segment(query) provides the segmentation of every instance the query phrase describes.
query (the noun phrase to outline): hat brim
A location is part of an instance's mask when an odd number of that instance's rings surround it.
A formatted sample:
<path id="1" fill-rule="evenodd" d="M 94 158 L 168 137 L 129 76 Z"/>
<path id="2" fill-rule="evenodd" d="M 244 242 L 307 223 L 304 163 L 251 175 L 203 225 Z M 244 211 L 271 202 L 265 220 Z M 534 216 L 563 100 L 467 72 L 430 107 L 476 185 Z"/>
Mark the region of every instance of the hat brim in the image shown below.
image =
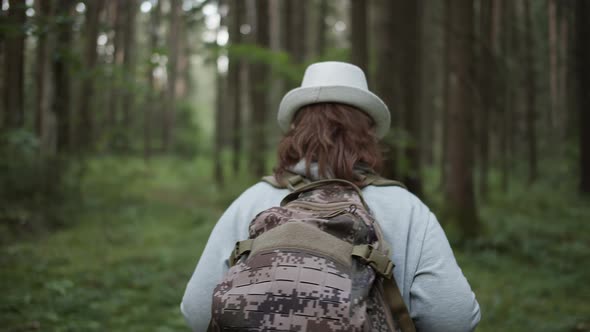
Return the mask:
<path id="1" fill-rule="evenodd" d="M 284 96 L 280 104 L 277 118 L 280 127 L 284 132 L 288 131 L 292 120 L 296 112 L 301 108 L 307 105 L 324 102 L 329 102 L 346 104 L 357 108 L 365 112 L 374 119 L 376 127 L 376 133 L 377 137 L 382 138 L 386 135 L 389 129 L 391 120 L 389 111 L 385 103 L 377 96 L 369 91 L 349 86 L 316 86 L 314 87 L 302 87 L 291 90 Z"/>

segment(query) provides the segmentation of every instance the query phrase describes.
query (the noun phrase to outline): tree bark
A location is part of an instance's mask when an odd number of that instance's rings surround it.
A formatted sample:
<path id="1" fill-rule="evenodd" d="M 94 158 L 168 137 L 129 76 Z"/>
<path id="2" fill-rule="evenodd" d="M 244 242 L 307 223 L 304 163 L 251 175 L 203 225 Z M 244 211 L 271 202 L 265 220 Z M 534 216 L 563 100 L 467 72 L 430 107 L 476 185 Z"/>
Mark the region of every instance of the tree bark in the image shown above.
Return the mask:
<path id="1" fill-rule="evenodd" d="M 399 6 L 400 20 L 400 32 L 407 37 L 399 39 L 399 48 L 404 50 L 401 55 L 398 71 L 401 77 L 400 91 L 401 103 L 402 109 L 398 110 L 404 114 L 404 128 L 409 137 L 409 141 L 405 148 L 404 152 L 408 167 L 404 175 L 404 182 L 410 191 L 419 197 L 423 196 L 421 176 L 421 149 L 422 145 L 421 138 L 421 112 L 420 108 L 421 86 L 421 74 L 422 54 L 421 50 L 422 18 L 422 0 L 416 0 L 412 1 L 400 1 Z"/>
<path id="2" fill-rule="evenodd" d="M 397 123 L 399 110 L 395 109 L 396 104 L 395 91 L 395 69 L 396 49 L 393 42 L 396 29 L 394 21 L 390 17 L 395 14 L 394 1 L 388 0 L 376 0 L 374 2 L 376 15 L 375 20 L 375 39 L 376 43 L 375 48 L 376 69 L 374 75 L 375 89 L 375 93 L 382 98 L 384 102 L 388 107 L 390 112 L 392 127 L 396 127 Z M 385 137 L 382 143 L 384 146 L 384 165 L 382 173 L 385 177 L 395 179 L 398 175 L 397 159 L 398 149 L 391 130 L 390 134 Z"/>
<path id="3" fill-rule="evenodd" d="M 56 29 L 57 31 L 57 42 L 56 53 L 53 58 L 54 86 L 59 88 L 54 89 L 55 92 L 54 97 L 53 107 L 57 123 L 57 152 L 66 152 L 72 148 L 71 131 L 71 77 L 68 64 L 72 45 L 72 20 L 70 15 L 74 4 L 73 0 L 62 0 L 57 2 L 57 15 L 65 18 L 57 23 Z"/>
<path id="4" fill-rule="evenodd" d="M 492 30 L 494 1 L 480 1 L 481 6 L 480 11 L 480 35 L 479 42 L 480 64 L 478 69 L 479 93 L 479 119 L 479 158 L 480 164 L 479 188 L 480 198 L 485 199 L 488 189 L 489 149 L 489 119 L 493 109 L 494 97 L 494 88 L 493 84 L 495 75 L 493 41 Z"/>
<path id="5" fill-rule="evenodd" d="M 168 39 L 168 77 L 165 113 L 163 127 L 163 145 L 164 151 L 169 151 L 173 144 L 173 131 L 175 126 L 176 110 L 176 83 L 178 75 L 179 40 L 180 21 L 182 13 L 181 0 L 170 0 L 170 10 L 169 19 L 170 25 Z"/>
<path id="6" fill-rule="evenodd" d="M 471 150 L 472 135 L 471 131 L 473 102 L 471 98 L 472 94 L 473 77 L 471 72 L 474 64 L 473 51 L 473 36 L 474 26 L 473 19 L 474 15 L 473 2 L 469 0 L 454 0 L 449 2 L 450 19 L 449 56 L 449 73 L 448 78 L 449 108 L 447 112 L 447 142 L 448 164 L 445 185 L 445 199 L 449 220 L 457 224 L 463 235 L 468 237 L 476 234 L 479 227 L 476 209 L 473 186 L 472 149 Z"/>
<path id="7" fill-rule="evenodd" d="M 4 127 L 9 128 L 19 128 L 23 127 L 25 122 L 24 105 L 24 58 L 25 36 L 26 6 L 24 1 L 18 1 L 13 0 L 9 1 L 10 7 L 6 19 L 8 30 L 4 33 L 5 39 L 4 78 L 5 82 L 9 82 L 4 84 Z"/>
<path id="8" fill-rule="evenodd" d="M 528 151 L 528 183 L 531 184 L 537 179 L 537 156 L 536 125 L 536 93 L 535 89 L 536 77 L 534 66 L 535 59 L 534 54 L 534 45 L 532 21 L 532 13 L 530 5 L 530 0 L 524 0 L 525 12 L 525 19 L 526 57 L 526 83 L 527 88 L 526 92 L 527 98 L 526 121 L 527 153 Z"/>
<path id="9" fill-rule="evenodd" d="M 319 58 L 323 58 L 325 54 L 325 50 L 327 49 L 326 26 L 325 21 L 328 14 L 328 4 L 327 0 L 320 0 L 319 6 L 318 25 L 317 27 L 318 31 L 318 36 L 316 40 L 317 44 L 316 45 L 316 50 L 318 53 Z"/>
<path id="10" fill-rule="evenodd" d="M 240 104 L 242 92 L 241 77 L 242 62 L 238 56 L 232 54 L 230 49 L 228 76 L 228 89 L 230 101 L 230 109 L 232 121 L 232 133 L 231 137 L 232 153 L 233 158 L 232 163 L 232 168 L 235 175 L 239 172 L 242 149 L 242 142 L 243 138 L 242 127 L 241 104 Z M 243 22 L 243 14 L 245 10 L 244 2 L 241 0 L 232 0 L 230 7 L 230 11 L 231 21 L 229 34 L 230 40 L 230 48 L 241 43 L 241 36 L 240 27 Z"/>
<path id="11" fill-rule="evenodd" d="M 559 102 L 558 97 L 558 34 L 557 5 L 556 0 L 548 0 L 547 4 L 548 16 L 548 32 L 549 64 L 550 109 L 548 113 L 548 120 L 549 124 L 548 128 L 554 129 L 555 128 Z M 532 15 L 527 12 L 526 15 Z"/>
<path id="12" fill-rule="evenodd" d="M 367 77 L 369 76 L 368 65 L 369 60 L 368 57 L 367 18 L 367 0 L 351 0 L 350 14 L 351 18 L 351 62 L 362 69 Z"/>
<path id="13" fill-rule="evenodd" d="M 43 154 L 49 151 L 48 143 L 49 128 L 48 125 L 48 116 L 50 115 L 51 99 L 51 73 L 50 69 L 51 63 L 50 48 L 52 44 L 50 40 L 50 34 L 48 33 L 49 23 L 53 18 L 52 5 L 52 1 L 41 1 L 36 3 L 40 22 L 41 31 L 38 37 L 38 44 L 36 52 L 37 56 L 36 63 L 37 63 L 36 80 L 37 97 L 35 123 L 35 131 L 40 143 L 40 149 Z"/>
<path id="14" fill-rule="evenodd" d="M 590 16 L 590 3 L 585 0 L 577 0 L 576 16 L 577 32 L 577 67 L 578 89 L 577 93 L 578 97 L 579 127 L 580 137 L 579 135 L 580 163 L 580 191 L 585 194 L 590 194 L 590 130 L 588 130 L 588 124 L 590 124 L 590 86 L 590 64 L 588 60 L 590 57 L 590 45 L 587 39 L 590 34 L 590 23 L 588 19 Z"/>
<path id="15" fill-rule="evenodd" d="M 250 165 L 251 170 L 254 175 L 259 177 L 264 175 L 265 171 L 266 133 L 267 101 L 266 91 L 267 93 L 269 79 L 268 70 L 268 66 L 261 62 L 256 62 L 251 65 L 250 90 L 252 109 L 252 128 L 251 132 L 252 136 L 251 140 Z M 270 48 L 269 17 L 269 4 L 268 0 L 256 0 L 256 28 L 255 26 L 256 39 L 255 43 L 259 47 Z M 296 4 L 300 4 L 299 0 Z"/>
<path id="16" fill-rule="evenodd" d="M 152 139 L 155 122 L 154 116 L 159 108 L 160 101 L 157 97 L 158 92 L 155 83 L 153 71 L 155 67 L 150 59 L 158 47 L 160 38 L 158 32 L 160 28 L 161 20 L 161 1 L 158 1 L 152 9 L 150 16 L 150 22 L 148 23 L 149 35 L 149 46 L 148 59 L 149 67 L 146 74 L 147 78 L 149 91 L 147 96 L 145 97 L 144 114 L 144 126 L 143 130 L 144 138 L 144 157 L 146 160 L 151 157 L 153 148 L 153 139 Z"/>
<path id="17" fill-rule="evenodd" d="M 132 128 L 132 124 L 133 112 L 135 104 L 135 95 L 133 91 L 135 83 L 135 59 L 136 55 L 135 44 L 135 28 L 137 12 L 137 0 L 125 0 L 125 23 L 123 29 L 123 64 L 124 86 L 122 100 L 122 128 L 126 128 L 122 137 L 122 148 L 127 151 L 129 148 L 130 133 L 128 129 Z"/>
<path id="18" fill-rule="evenodd" d="M 95 69 L 97 62 L 97 41 L 99 30 L 99 23 L 100 13 L 104 4 L 104 0 L 87 1 L 86 16 L 86 24 L 85 37 L 86 37 L 84 49 L 85 67 L 86 72 L 82 84 L 80 92 L 79 111 L 79 122 L 77 127 L 78 133 L 77 145 L 81 151 L 92 147 L 94 136 L 94 117 L 92 108 L 94 97 L 94 85 Z"/>

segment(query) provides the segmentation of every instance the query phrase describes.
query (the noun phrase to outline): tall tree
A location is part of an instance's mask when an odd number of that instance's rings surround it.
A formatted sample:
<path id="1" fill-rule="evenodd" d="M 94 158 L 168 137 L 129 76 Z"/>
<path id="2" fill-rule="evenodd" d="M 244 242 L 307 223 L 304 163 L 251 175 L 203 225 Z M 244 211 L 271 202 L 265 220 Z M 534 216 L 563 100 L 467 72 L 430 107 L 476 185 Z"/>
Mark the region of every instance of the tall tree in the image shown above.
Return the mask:
<path id="1" fill-rule="evenodd" d="M 494 41 L 495 37 L 494 17 L 496 0 L 485 0 L 480 2 L 481 6 L 480 11 L 480 28 L 479 49 L 480 59 L 478 69 L 479 103 L 478 129 L 479 137 L 479 162 L 480 166 L 479 179 L 479 192 L 482 199 L 487 195 L 488 187 L 489 153 L 490 116 L 493 112 L 495 100 L 495 90 L 496 74 Z"/>
<path id="2" fill-rule="evenodd" d="M 71 136 L 71 87 L 72 81 L 69 66 L 71 56 L 72 42 L 72 28 L 73 20 L 71 14 L 74 4 L 74 0 L 63 0 L 57 2 L 56 15 L 61 18 L 57 21 L 56 30 L 57 34 L 56 49 L 56 53 L 53 57 L 54 86 L 59 88 L 54 89 L 53 109 L 56 116 L 57 124 L 57 150 L 60 152 L 70 150 L 72 141 Z"/>
<path id="3" fill-rule="evenodd" d="M 4 32 L 5 38 L 4 77 L 5 82 L 11 82 L 4 85 L 4 107 L 5 111 L 4 118 L 4 126 L 8 128 L 18 128 L 23 126 L 25 121 L 24 110 L 24 55 L 26 8 L 24 1 L 10 0 L 9 3 L 8 15 L 6 17 L 6 22 L 9 29 Z"/>
<path id="4" fill-rule="evenodd" d="M 421 167 L 421 113 L 420 104 L 422 56 L 421 47 L 422 23 L 422 0 L 402 1 L 398 2 L 400 17 L 400 24 L 398 33 L 406 38 L 398 38 L 398 49 L 402 49 L 398 71 L 401 78 L 400 91 L 401 107 L 400 111 L 404 113 L 404 128 L 410 138 L 404 152 L 408 167 L 405 171 L 404 180 L 409 190 L 418 196 L 422 196 Z"/>
<path id="5" fill-rule="evenodd" d="M 97 62 L 97 40 L 99 32 L 99 20 L 101 11 L 104 5 L 104 0 L 87 1 L 85 35 L 84 58 L 86 73 L 83 80 L 80 92 L 79 105 L 79 122 L 77 127 L 78 131 L 77 143 L 80 149 L 86 149 L 91 147 L 93 139 L 94 125 L 94 117 L 92 108 L 94 97 L 94 73 Z"/>
<path id="6" fill-rule="evenodd" d="M 113 64 L 112 77 L 113 83 L 110 90 L 108 117 L 107 115 L 106 127 L 111 129 L 119 127 L 121 90 L 119 73 L 123 70 L 124 48 L 124 27 L 126 18 L 125 11 L 126 8 L 125 1 L 112 1 L 109 3 L 113 21 L 112 23 L 114 32 L 113 41 Z"/>
<path id="7" fill-rule="evenodd" d="M 268 89 L 269 78 L 267 65 L 261 62 L 256 62 L 251 65 L 251 81 L 256 83 L 250 84 L 250 90 L 252 110 L 252 120 L 250 162 L 250 167 L 254 175 L 261 176 L 265 174 L 266 131 L 265 130 L 266 126 L 267 110 L 266 89 Z M 265 48 L 270 48 L 269 13 L 269 0 L 259 0 L 255 2 L 256 10 L 255 42 L 258 47 Z M 297 4 L 301 3 L 297 0 Z"/>
<path id="8" fill-rule="evenodd" d="M 123 65 L 124 81 L 125 86 L 121 102 L 122 102 L 122 128 L 131 128 L 132 124 L 132 114 L 134 107 L 135 100 L 135 95 L 133 91 L 134 86 L 135 72 L 136 43 L 135 30 L 137 11 L 137 0 L 126 0 L 124 12 L 125 22 L 123 29 Z M 125 134 L 122 136 L 124 148 L 127 149 L 129 143 L 128 130 L 125 130 Z"/>
<path id="9" fill-rule="evenodd" d="M 525 14 L 525 32 L 526 54 L 526 93 L 527 97 L 526 116 L 526 129 L 528 160 L 528 182 L 531 183 L 535 181 L 537 177 L 537 156 L 536 125 L 536 93 L 535 89 L 536 77 L 534 65 L 534 42 L 532 22 L 533 13 L 530 4 L 530 0 L 524 0 Z"/>
<path id="10" fill-rule="evenodd" d="M 368 4 L 367 0 L 351 0 L 350 12 L 351 20 L 351 63 L 352 63 L 360 67 L 366 74 L 368 77 L 368 61 L 369 63 L 368 54 L 368 42 L 367 27 L 368 29 L 367 20 L 367 10 Z"/>
<path id="11" fill-rule="evenodd" d="M 175 126 L 176 110 L 176 82 L 178 75 L 178 63 L 180 39 L 179 33 L 180 31 L 180 22 L 182 14 L 182 5 L 180 0 L 170 0 L 170 9 L 169 20 L 170 24 L 168 38 L 168 76 L 165 113 L 163 127 L 163 147 L 165 151 L 169 150 L 173 144 L 173 131 Z"/>
<path id="12" fill-rule="evenodd" d="M 242 93 L 241 78 L 242 62 L 235 52 L 232 53 L 231 48 L 241 43 L 241 35 L 240 28 L 244 20 L 243 14 L 245 10 L 243 0 L 232 0 L 230 3 L 230 14 L 231 19 L 229 31 L 230 54 L 229 58 L 228 77 L 228 89 L 231 104 L 230 104 L 232 123 L 232 131 L 231 142 L 233 155 L 232 166 L 234 174 L 237 174 L 239 170 L 242 151 L 242 115 L 240 102 Z"/>
<path id="13" fill-rule="evenodd" d="M 317 26 L 317 33 L 318 35 L 316 41 L 316 48 L 317 54 L 321 59 L 325 55 L 325 51 L 327 47 L 326 42 L 327 44 L 326 31 L 326 25 L 325 21 L 328 14 L 328 0 L 319 0 L 319 14 L 317 17 L 318 21 Z"/>
<path id="14" fill-rule="evenodd" d="M 50 87 L 51 83 L 50 70 L 51 63 L 50 50 L 51 44 L 49 30 L 49 23 L 53 20 L 52 5 L 52 1 L 41 1 L 36 2 L 38 14 L 38 22 L 40 31 L 38 38 L 38 43 L 36 51 L 37 55 L 36 64 L 37 64 L 36 77 L 37 101 L 36 105 L 35 128 L 36 134 L 39 139 L 42 151 L 46 153 L 48 132 L 48 123 L 47 119 L 50 112 L 51 91 Z"/>
<path id="15" fill-rule="evenodd" d="M 471 236 L 477 233 L 479 227 L 474 194 L 472 159 L 472 135 L 471 131 L 472 121 L 472 90 L 473 82 L 472 71 L 474 63 L 473 47 L 474 15 L 473 1 L 467 0 L 454 0 L 448 2 L 448 12 L 447 19 L 452 18 L 449 22 L 450 32 L 448 50 L 450 68 L 447 78 L 448 89 L 447 132 L 447 142 L 448 164 L 446 168 L 445 199 L 449 217 L 451 222 L 456 222 L 464 236 Z"/>
<path id="16" fill-rule="evenodd" d="M 148 93 L 145 98 L 143 126 L 144 142 L 144 158 L 147 159 L 151 157 L 153 147 L 152 146 L 153 141 L 152 139 L 155 122 L 154 116 L 156 113 L 161 98 L 158 98 L 159 91 L 156 86 L 153 72 L 155 68 L 152 58 L 160 43 L 160 38 L 159 33 L 161 21 L 161 1 L 158 1 L 152 9 L 150 13 L 150 20 L 148 23 L 149 36 L 148 57 L 147 61 L 149 65 L 146 73 L 148 85 Z"/>
<path id="17" fill-rule="evenodd" d="M 576 6 L 577 42 L 577 55 L 576 59 L 577 65 L 578 100 L 579 124 L 580 172 L 580 191 L 586 194 L 590 194 L 590 132 L 587 128 L 590 123 L 590 84 L 590 64 L 587 59 L 590 59 L 590 45 L 587 39 L 590 34 L 590 23 L 588 19 L 590 16 L 590 3 L 585 0 L 577 0 Z"/>
<path id="18" fill-rule="evenodd" d="M 396 49 L 393 43 L 394 36 L 393 34 L 396 29 L 395 23 L 391 16 L 395 14 L 395 1 L 387 0 L 374 0 L 376 17 L 374 18 L 376 71 L 374 73 L 375 93 L 380 96 L 388 107 L 391 115 L 392 126 L 397 125 L 398 116 L 397 115 L 399 110 L 395 109 L 396 103 L 396 99 L 394 94 L 395 86 L 395 77 L 391 74 L 395 69 Z M 383 144 L 386 150 L 385 153 L 383 175 L 389 178 L 396 178 L 398 174 L 397 159 L 397 149 L 392 133 L 383 140 Z"/>
<path id="19" fill-rule="evenodd" d="M 558 97 L 558 39 L 558 20 L 557 9 L 558 5 L 556 0 L 547 0 L 548 22 L 548 42 L 549 56 L 549 76 L 550 98 L 550 110 L 548 113 L 549 128 L 555 128 L 558 110 L 558 106 L 559 102 Z M 527 11 L 526 15 L 529 15 Z M 526 20 L 528 23 L 528 17 Z"/>

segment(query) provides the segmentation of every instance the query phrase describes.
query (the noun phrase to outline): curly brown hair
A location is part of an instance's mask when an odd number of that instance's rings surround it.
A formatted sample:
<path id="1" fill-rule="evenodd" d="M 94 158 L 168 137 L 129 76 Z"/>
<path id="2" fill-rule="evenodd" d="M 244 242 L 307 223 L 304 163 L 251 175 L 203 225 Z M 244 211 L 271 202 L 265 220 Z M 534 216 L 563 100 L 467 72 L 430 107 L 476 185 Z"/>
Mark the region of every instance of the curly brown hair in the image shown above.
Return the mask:
<path id="1" fill-rule="evenodd" d="M 352 106 L 335 103 L 319 103 L 304 106 L 295 115 L 290 129 L 281 140 L 278 146 L 278 164 L 274 171 L 278 180 L 290 168 L 301 160 L 305 160 L 307 168 L 306 173 L 310 177 L 310 163 L 317 163 L 320 177 L 333 177 L 358 183 L 359 179 L 355 176 L 354 167 L 360 164 L 376 171 L 380 170 L 382 163 L 382 155 L 374 128 L 375 124 L 372 118 L 364 112 Z"/>

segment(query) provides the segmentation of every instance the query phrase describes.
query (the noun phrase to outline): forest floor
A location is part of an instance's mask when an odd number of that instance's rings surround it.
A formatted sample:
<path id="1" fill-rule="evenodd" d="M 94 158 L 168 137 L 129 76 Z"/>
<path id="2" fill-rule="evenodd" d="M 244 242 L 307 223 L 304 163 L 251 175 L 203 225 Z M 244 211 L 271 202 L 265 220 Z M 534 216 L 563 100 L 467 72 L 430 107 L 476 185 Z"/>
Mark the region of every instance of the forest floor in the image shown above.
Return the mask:
<path id="1" fill-rule="evenodd" d="M 154 160 L 147 165 L 140 159 L 104 158 L 90 162 L 80 187 L 83 198 L 79 207 L 67 217 L 77 222 L 56 231 L 6 244 L 0 247 L 0 331 L 187 331 L 178 307 L 184 290 L 212 227 L 223 210 L 247 184 L 244 180 L 229 190 L 220 190 L 211 183 L 210 166 L 206 161 Z M 544 182 L 531 188 L 515 188 L 507 194 L 493 194 L 480 211 L 486 235 L 455 248 L 456 256 L 482 307 L 482 321 L 477 331 L 590 331 L 590 203 L 569 193 L 560 180 Z"/>

